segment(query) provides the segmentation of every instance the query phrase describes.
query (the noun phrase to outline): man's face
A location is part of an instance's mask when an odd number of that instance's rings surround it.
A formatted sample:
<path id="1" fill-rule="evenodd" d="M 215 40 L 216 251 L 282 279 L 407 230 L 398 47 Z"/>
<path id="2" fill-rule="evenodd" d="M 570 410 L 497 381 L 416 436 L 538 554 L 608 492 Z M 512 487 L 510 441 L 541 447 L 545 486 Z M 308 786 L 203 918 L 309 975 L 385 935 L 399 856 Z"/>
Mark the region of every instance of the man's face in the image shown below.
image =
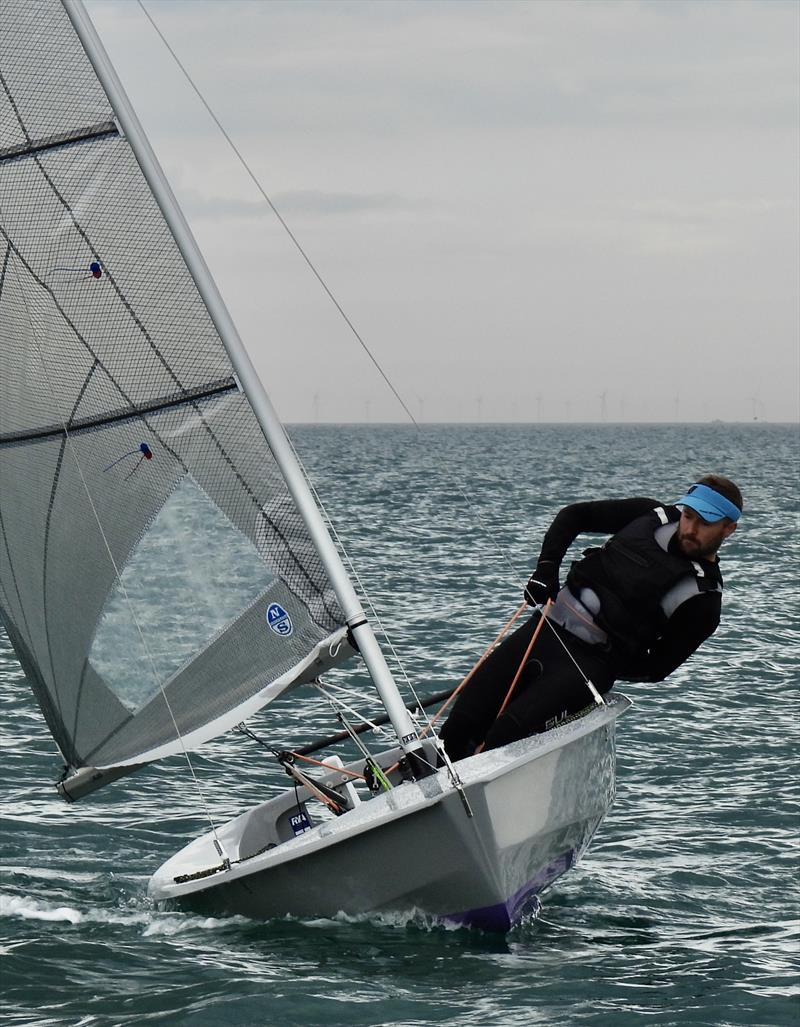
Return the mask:
<path id="1" fill-rule="evenodd" d="M 683 507 L 677 531 L 677 539 L 679 547 L 684 555 L 690 559 L 705 558 L 710 558 L 715 555 L 723 540 L 733 533 L 736 527 L 736 523 L 725 519 L 712 523 L 706 522 L 696 511 L 689 507 Z"/>

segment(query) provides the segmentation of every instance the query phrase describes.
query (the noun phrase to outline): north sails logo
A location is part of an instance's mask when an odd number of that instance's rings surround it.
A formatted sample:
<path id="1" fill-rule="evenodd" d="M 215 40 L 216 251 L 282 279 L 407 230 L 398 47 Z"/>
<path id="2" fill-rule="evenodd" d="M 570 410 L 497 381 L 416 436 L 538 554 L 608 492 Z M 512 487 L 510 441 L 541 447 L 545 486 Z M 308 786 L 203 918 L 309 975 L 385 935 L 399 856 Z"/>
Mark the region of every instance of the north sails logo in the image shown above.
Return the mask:
<path id="1" fill-rule="evenodd" d="M 268 607 L 266 611 L 266 620 L 268 625 L 273 632 L 284 637 L 292 636 L 293 630 L 293 623 L 288 613 L 280 604 L 273 602 Z"/>

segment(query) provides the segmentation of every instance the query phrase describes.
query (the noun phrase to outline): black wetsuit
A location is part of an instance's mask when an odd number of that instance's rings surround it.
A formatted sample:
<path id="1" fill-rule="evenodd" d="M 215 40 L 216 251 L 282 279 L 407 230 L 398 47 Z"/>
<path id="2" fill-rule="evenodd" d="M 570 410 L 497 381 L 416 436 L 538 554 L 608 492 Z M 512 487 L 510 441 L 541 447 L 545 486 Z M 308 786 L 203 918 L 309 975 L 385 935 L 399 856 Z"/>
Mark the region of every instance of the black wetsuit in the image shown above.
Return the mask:
<path id="1" fill-rule="evenodd" d="M 678 599 L 674 609 L 661 614 L 661 623 L 652 627 L 649 644 L 625 644 L 624 631 L 593 642 L 575 636 L 565 625 L 544 623 L 509 703 L 500 718 L 496 717 L 540 619 L 537 612 L 493 651 L 459 696 L 441 732 L 449 757 L 457 760 L 473 753 L 482 742 L 488 750 L 543 730 L 594 702 L 585 678 L 589 679 L 600 694 L 606 693 L 617 679 L 661 681 L 683 662 L 715 631 L 720 619 L 722 581 L 717 562 L 684 558 L 670 537 L 664 559 L 685 568 L 685 580 L 697 575 L 709 584 L 707 590 L 696 588 Z M 572 542 L 581 533 L 626 534 L 623 529 L 643 537 L 642 525 L 659 525 L 667 517 L 675 524 L 676 508 L 662 507 L 650 498 L 575 503 L 561 510 L 545 535 L 540 558 L 559 566 Z M 567 583 L 588 579 L 596 572 L 589 553 L 573 566 Z M 653 587 L 653 599 L 657 605 L 664 591 L 664 570 Z M 595 619 L 613 632 L 620 625 L 604 623 L 601 610 Z M 654 517 L 658 508 L 661 522 Z"/>

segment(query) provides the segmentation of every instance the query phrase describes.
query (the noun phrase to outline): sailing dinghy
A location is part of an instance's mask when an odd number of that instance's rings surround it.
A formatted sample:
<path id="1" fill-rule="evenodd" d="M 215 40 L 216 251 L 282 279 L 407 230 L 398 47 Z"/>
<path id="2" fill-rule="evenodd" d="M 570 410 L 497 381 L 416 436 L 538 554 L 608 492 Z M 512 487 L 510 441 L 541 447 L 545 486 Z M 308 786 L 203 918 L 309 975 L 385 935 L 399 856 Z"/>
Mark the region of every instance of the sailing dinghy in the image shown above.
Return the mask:
<path id="1" fill-rule="evenodd" d="M 345 727 L 361 755 L 347 765 L 331 753 L 314 773 L 301 769 L 296 754 L 281 754 L 291 787 L 188 845 L 156 871 L 149 884 L 153 898 L 217 912 L 260 917 L 417 910 L 431 917 L 504 931 L 514 924 L 539 893 L 579 859 L 612 801 L 615 780 L 614 727 L 629 700 L 613 695 L 552 731 L 451 764 L 406 707 L 295 455 L 122 87 L 81 4 L 71 0 L 3 0 L 0 71 L 0 617 L 66 766 L 58 791 L 71 802 L 157 760 L 187 752 L 236 727 L 274 699 L 358 655 L 367 667 L 397 744 L 371 753 L 351 724 Z M 255 569 L 251 579 L 220 595 L 212 619 L 202 624 L 191 594 L 168 611 L 166 653 L 152 642 L 166 614 L 132 575 L 144 549 L 195 506 L 225 546 L 239 545 Z M 108 624 L 122 630 L 109 651 Z"/>

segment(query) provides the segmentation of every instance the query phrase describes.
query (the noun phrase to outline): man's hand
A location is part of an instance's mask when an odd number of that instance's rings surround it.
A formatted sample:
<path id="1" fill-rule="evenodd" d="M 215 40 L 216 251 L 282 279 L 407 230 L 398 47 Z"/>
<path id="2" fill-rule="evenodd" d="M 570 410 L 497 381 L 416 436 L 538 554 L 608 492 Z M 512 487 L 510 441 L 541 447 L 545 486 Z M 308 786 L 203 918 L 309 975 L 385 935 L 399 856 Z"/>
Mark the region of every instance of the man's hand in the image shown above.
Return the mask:
<path id="1" fill-rule="evenodd" d="M 524 597 L 529 606 L 543 605 L 550 599 L 555 599 L 559 589 L 559 565 L 552 561 L 540 560 L 525 589 Z"/>

